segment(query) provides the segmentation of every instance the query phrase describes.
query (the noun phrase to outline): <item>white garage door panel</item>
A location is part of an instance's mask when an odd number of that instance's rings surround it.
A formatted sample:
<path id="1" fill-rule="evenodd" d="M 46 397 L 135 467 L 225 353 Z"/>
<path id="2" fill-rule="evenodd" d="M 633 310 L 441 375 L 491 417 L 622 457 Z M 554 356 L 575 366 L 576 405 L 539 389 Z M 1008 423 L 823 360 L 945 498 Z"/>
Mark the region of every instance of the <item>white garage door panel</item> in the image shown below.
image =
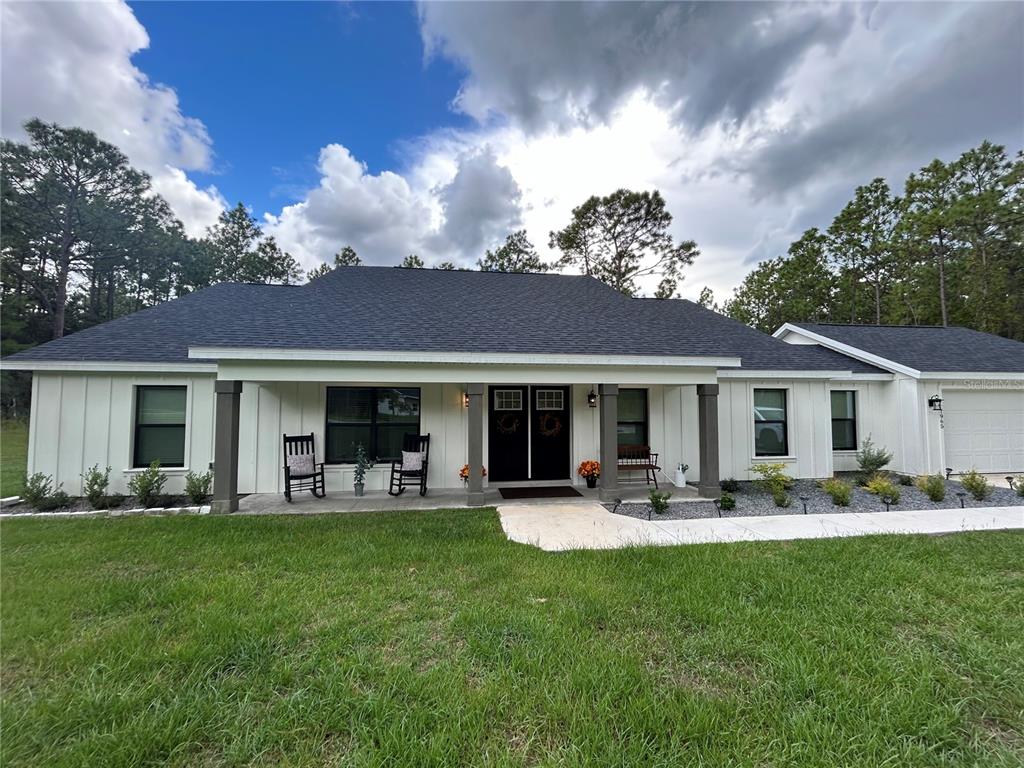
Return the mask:
<path id="1" fill-rule="evenodd" d="M 959 472 L 974 468 L 981 472 L 1024 472 L 1024 391 L 948 391 L 943 392 L 944 432 L 947 465 Z"/>

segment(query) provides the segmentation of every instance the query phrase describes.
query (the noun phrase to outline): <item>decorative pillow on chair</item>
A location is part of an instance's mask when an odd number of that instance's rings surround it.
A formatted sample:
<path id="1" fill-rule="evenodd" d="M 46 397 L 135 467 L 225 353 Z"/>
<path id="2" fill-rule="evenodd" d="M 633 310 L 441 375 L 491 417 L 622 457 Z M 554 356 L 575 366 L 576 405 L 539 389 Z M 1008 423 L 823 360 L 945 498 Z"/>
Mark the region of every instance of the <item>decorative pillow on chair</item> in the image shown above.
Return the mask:
<path id="1" fill-rule="evenodd" d="M 402 462 L 401 471 L 406 472 L 421 471 L 423 466 L 424 453 L 420 452 L 412 452 L 402 451 Z"/>
<path id="2" fill-rule="evenodd" d="M 310 454 L 296 454 L 287 456 L 287 464 L 290 470 L 292 476 L 311 475 L 315 472 L 314 457 Z"/>

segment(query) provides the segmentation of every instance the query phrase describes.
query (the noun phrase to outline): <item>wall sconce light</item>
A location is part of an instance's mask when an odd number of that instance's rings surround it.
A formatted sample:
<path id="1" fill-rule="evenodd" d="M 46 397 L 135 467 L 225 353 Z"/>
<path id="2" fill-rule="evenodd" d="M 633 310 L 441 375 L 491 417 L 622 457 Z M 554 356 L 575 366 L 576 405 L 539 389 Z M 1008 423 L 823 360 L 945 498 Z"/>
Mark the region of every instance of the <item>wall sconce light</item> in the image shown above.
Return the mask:
<path id="1" fill-rule="evenodd" d="M 592 387 L 587 396 L 587 400 L 589 408 L 597 408 L 597 395 Z"/>
<path id="2" fill-rule="evenodd" d="M 931 396 L 928 400 L 928 405 L 931 410 L 941 412 L 943 399 L 938 394 Z"/>
<path id="3" fill-rule="evenodd" d="M 468 392 L 462 392 L 463 406 L 468 409 L 470 402 L 470 398 Z"/>

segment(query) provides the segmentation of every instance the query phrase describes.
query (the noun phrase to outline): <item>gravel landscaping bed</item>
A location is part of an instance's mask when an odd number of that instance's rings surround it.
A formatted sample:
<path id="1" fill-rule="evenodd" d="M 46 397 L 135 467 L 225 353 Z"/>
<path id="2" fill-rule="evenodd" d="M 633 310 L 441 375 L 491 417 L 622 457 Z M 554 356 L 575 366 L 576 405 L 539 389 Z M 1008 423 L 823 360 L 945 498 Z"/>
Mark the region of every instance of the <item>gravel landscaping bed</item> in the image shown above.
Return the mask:
<path id="1" fill-rule="evenodd" d="M 789 494 L 792 504 L 789 508 L 777 507 L 769 494 L 760 490 L 751 482 L 741 482 L 739 491 L 733 494 L 736 501 L 736 509 L 720 511 L 723 518 L 736 517 L 803 514 L 804 508 L 800 496 L 807 497 L 806 510 L 808 514 L 872 512 L 885 511 L 886 507 L 878 497 L 855 485 L 853 489 L 850 505 L 845 507 L 835 506 L 829 496 L 818 487 L 816 480 L 797 480 Z M 946 498 L 940 502 L 933 502 L 921 491 L 913 486 L 899 486 L 901 497 L 899 503 L 890 505 L 890 510 L 919 510 L 960 508 L 960 499 L 956 493 L 964 493 L 963 506 L 969 508 L 1000 506 L 1024 506 L 1024 500 L 1011 489 L 994 487 L 990 496 L 983 501 L 976 501 L 958 482 L 950 480 L 946 483 Z M 669 508 L 665 514 L 653 515 L 650 503 L 642 502 L 607 503 L 603 506 L 615 513 L 641 519 L 660 519 L 669 520 L 715 518 L 720 514 L 711 501 L 670 501 Z M 852 482 L 853 478 L 842 476 Z"/>

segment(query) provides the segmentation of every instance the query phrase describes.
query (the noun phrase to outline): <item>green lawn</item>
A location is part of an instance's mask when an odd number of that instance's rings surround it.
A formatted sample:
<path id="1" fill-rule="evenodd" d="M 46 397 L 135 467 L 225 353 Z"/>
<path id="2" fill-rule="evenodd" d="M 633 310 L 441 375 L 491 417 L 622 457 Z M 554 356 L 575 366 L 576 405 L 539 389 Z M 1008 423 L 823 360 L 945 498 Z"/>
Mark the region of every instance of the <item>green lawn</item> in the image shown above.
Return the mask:
<path id="1" fill-rule="evenodd" d="M 1021 766 L 1024 749 L 1024 534 L 992 533 L 700 546 L 550 554 L 505 541 L 493 509 L 318 517 L 200 517 L 5 521 L 2 525 L 2 722 L 0 760 L 5 766 L 431 765 L 800 766 Z"/>
<path id="2" fill-rule="evenodd" d="M 19 421 L 11 421 L 5 420 L 0 423 L 0 497 L 19 495 L 23 489 L 26 471 L 28 440 L 28 429 L 26 423 Z"/>

